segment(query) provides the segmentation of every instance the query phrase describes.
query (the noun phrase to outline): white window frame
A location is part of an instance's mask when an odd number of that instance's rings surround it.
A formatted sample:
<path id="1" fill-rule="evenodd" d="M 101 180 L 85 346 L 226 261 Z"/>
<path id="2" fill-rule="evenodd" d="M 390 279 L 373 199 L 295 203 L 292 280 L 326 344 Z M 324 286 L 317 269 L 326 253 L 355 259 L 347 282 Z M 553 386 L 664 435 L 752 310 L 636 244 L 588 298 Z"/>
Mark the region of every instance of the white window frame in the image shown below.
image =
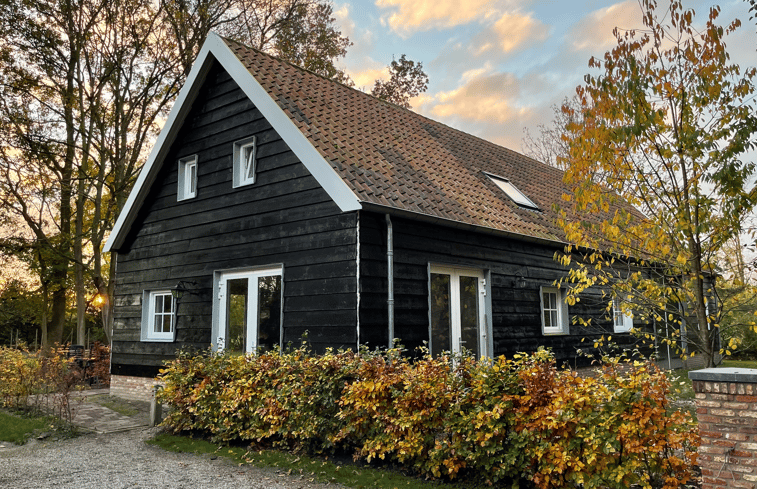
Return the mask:
<path id="1" fill-rule="evenodd" d="M 233 187 L 235 188 L 255 183 L 257 170 L 257 159 L 256 152 L 257 150 L 256 137 L 255 136 L 235 142 L 233 148 Z"/>
<path id="2" fill-rule="evenodd" d="M 565 300 L 565 290 L 557 287 L 545 286 L 540 287 L 540 311 L 542 330 L 543 335 L 565 335 L 569 334 L 569 319 L 568 306 Z M 549 308 L 545 308 L 544 297 L 545 294 L 555 294 L 556 302 L 556 309 Z M 545 321 L 545 311 L 556 311 L 557 321 L 557 325 L 547 325 Z"/>
<path id="3" fill-rule="evenodd" d="M 161 290 L 143 291 L 142 316 L 141 341 L 164 342 L 173 342 L 175 338 L 176 324 L 176 300 L 171 290 L 167 289 Z M 171 321 L 170 332 L 159 332 L 155 331 L 155 319 L 156 315 L 155 308 L 155 299 L 158 297 L 171 296 L 171 309 L 170 313 Z M 158 313 L 162 315 L 166 315 L 166 313 Z"/>
<path id="4" fill-rule="evenodd" d="M 269 276 L 281 276 L 281 305 L 279 331 L 279 347 L 283 347 L 283 302 L 284 286 L 283 265 L 275 265 L 271 266 L 218 271 L 214 272 L 214 288 L 212 316 L 212 350 L 220 352 L 225 349 L 226 337 L 226 321 L 228 312 L 226 308 L 226 283 L 230 280 L 240 279 L 255 280 L 260 277 Z M 249 326 L 245 343 L 245 352 L 250 353 L 257 352 L 258 318 L 258 293 L 251 293 L 248 297 L 249 302 L 246 321 Z M 254 288 L 248 286 L 248 292 Z M 257 292 L 257 286 L 253 289 Z"/>
<path id="5" fill-rule="evenodd" d="M 179 159 L 178 164 L 178 181 L 177 200 L 180 201 L 196 197 L 197 193 L 197 182 L 198 160 L 197 155 L 193 155 Z"/>
<path id="6" fill-rule="evenodd" d="M 459 281 L 459 276 L 476 277 L 479 281 L 478 314 L 478 350 L 479 358 L 492 358 L 493 341 L 491 329 L 491 305 L 489 287 L 491 281 L 489 273 L 481 269 L 445 265 L 429 264 L 428 270 L 429 308 L 429 350 L 431 351 L 433 340 L 431 318 L 431 274 L 441 274 L 450 275 L 450 320 L 451 324 L 450 343 L 453 353 L 457 354 L 462 350 L 460 342 L 461 332 L 460 316 Z"/>
<path id="7" fill-rule="evenodd" d="M 620 298 L 615 297 L 612 304 L 613 318 L 613 331 L 616 333 L 623 333 L 630 332 L 633 328 L 633 315 L 628 312 L 624 312 Z"/>

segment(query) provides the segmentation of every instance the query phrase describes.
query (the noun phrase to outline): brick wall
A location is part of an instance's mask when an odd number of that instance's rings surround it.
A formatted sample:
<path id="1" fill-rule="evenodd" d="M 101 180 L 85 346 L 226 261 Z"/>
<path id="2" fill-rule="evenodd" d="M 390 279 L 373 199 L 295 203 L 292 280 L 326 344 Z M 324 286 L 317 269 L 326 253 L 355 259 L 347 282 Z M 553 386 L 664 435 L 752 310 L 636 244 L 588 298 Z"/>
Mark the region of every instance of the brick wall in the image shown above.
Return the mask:
<path id="1" fill-rule="evenodd" d="M 702 489 L 757 489 L 757 369 L 705 369 L 689 372 L 696 395 L 697 414 L 702 441 L 699 451 L 699 464 L 702 471 Z"/>
<path id="2" fill-rule="evenodd" d="M 125 399 L 151 402 L 153 394 L 153 386 L 160 383 L 156 379 L 147 377 L 137 377 L 117 375 L 111 375 L 110 394 Z"/>

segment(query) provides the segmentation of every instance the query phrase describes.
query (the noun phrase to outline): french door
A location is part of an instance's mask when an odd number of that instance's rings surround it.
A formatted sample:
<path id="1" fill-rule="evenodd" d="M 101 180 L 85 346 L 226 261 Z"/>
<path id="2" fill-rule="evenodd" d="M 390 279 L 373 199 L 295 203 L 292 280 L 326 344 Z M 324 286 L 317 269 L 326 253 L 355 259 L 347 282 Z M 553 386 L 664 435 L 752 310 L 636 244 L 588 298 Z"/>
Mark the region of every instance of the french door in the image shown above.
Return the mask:
<path id="1" fill-rule="evenodd" d="M 264 351 L 272 349 L 281 342 L 281 302 L 282 292 L 281 281 L 282 275 L 281 268 L 220 272 L 217 282 L 215 307 L 217 312 L 217 349 L 241 353 Z"/>
<path id="2" fill-rule="evenodd" d="M 458 354 L 464 349 L 479 357 L 486 354 L 487 346 L 485 304 L 485 284 L 483 270 L 430 265 L 430 348 L 432 355 L 438 355 L 446 350 Z"/>

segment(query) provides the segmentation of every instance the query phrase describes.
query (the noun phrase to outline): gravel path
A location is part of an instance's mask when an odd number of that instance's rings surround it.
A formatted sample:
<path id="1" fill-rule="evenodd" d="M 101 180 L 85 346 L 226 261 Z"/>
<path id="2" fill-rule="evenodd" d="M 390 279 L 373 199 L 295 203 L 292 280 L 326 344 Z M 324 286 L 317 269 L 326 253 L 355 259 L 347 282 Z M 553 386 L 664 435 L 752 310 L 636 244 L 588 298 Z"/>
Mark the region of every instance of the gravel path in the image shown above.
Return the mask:
<path id="1" fill-rule="evenodd" d="M 84 435 L 76 438 L 56 441 L 32 441 L 21 447 L 7 447 L 0 449 L 0 488 L 110 488 L 148 488 L 191 489 L 214 488 L 285 489 L 334 489 L 337 485 L 327 485 L 309 482 L 306 478 L 277 474 L 275 470 L 235 465 L 223 456 L 213 460 L 209 456 L 168 452 L 143 442 L 155 433 L 155 429 L 138 429 L 120 433 Z"/>

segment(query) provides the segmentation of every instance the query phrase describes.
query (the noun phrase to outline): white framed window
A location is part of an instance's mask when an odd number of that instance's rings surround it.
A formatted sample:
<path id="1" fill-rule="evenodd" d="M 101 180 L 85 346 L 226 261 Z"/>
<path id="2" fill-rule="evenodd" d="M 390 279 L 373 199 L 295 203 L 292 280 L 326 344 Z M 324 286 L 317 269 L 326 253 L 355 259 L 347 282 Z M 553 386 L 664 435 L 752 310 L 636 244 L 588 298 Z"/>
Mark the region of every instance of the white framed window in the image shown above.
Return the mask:
<path id="1" fill-rule="evenodd" d="M 535 210 L 540 210 L 537 204 L 535 203 L 528 197 L 509 180 L 505 178 L 496 175 L 485 173 L 486 176 L 494 183 L 512 200 L 519 206 L 522 207 Z"/>
<path id="2" fill-rule="evenodd" d="M 143 297 L 142 330 L 141 341 L 173 341 L 175 333 L 175 301 L 171 290 L 158 290 L 156 291 L 144 291 Z"/>
<path id="3" fill-rule="evenodd" d="M 615 333 L 622 333 L 631 331 L 633 328 L 633 316 L 629 313 L 623 311 L 620 298 L 613 298 L 613 328 Z"/>
<path id="4" fill-rule="evenodd" d="M 481 269 L 462 268 L 429 264 L 429 347 L 432 355 L 438 355 L 445 351 L 458 353 L 465 349 L 480 358 L 491 356 L 490 333 L 488 326 L 492 322 L 486 320 L 486 282 L 484 273 Z"/>
<path id="5" fill-rule="evenodd" d="M 234 188 L 255 183 L 256 174 L 256 137 L 251 137 L 234 143 L 233 152 L 233 186 Z"/>
<path id="6" fill-rule="evenodd" d="M 283 340 L 282 319 L 282 284 L 283 268 L 279 266 L 272 267 L 216 271 L 214 279 L 213 332 L 213 348 L 217 351 L 227 351 L 239 353 L 248 353 L 272 350 L 276 345 L 280 346 Z"/>
<path id="7" fill-rule="evenodd" d="M 177 200 L 184 200 L 196 197 L 197 191 L 197 155 L 190 156 L 180 159 L 178 163 L 178 183 Z"/>
<path id="8" fill-rule="evenodd" d="M 540 293 L 541 299 L 541 304 L 542 330 L 544 335 L 557 334 L 569 334 L 569 321 L 568 308 L 565 299 L 565 291 L 556 287 L 541 287 Z"/>

